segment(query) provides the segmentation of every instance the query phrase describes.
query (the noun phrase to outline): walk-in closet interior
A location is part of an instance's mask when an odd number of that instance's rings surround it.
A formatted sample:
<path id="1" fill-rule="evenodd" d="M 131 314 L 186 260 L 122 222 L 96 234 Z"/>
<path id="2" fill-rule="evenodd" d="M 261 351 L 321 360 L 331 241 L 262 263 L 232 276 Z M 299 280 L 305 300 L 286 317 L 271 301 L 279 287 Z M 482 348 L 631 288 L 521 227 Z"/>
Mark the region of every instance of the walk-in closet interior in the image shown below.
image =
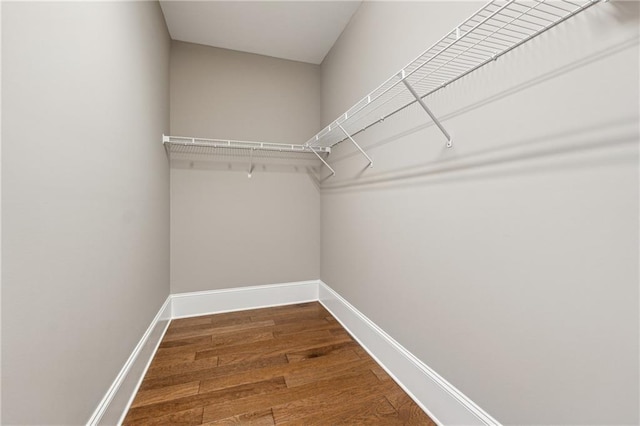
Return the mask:
<path id="1" fill-rule="evenodd" d="M 639 159 L 640 123 L 640 3 L 620 0 L 365 1 L 163 1 L 1 2 L 1 423 L 6 425 L 241 424 L 636 425 L 640 423 Z"/>

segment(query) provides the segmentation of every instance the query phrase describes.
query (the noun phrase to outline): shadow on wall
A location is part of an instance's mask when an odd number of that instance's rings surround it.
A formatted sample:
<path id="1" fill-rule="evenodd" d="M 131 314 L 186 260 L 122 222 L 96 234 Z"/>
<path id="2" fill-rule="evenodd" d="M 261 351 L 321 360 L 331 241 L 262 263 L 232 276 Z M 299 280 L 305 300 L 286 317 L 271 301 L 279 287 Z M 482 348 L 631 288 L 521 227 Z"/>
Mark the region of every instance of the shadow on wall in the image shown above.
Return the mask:
<path id="1" fill-rule="evenodd" d="M 258 174 L 265 173 L 283 173 L 306 174 L 319 190 L 321 166 L 320 161 L 311 154 L 279 151 L 267 151 L 244 149 L 218 148 L 208 148 L 188 146 L 177 146 L 170 152 L 170 167 L 175 169 L 241 172 L 246 174 L 247 178 L 251 178 Z"/>
<path id="2" fill-rule="evenodd" d="M 511 140 L 499 146 L 466 154 L 455 153 L 455 144 L 453 151 L 443 145 L 436 160 L 416 165 L 387 169 L 381 172 L 363 174 L 367 167 L 350 172 L 351 176 L 333 180 L 323 179 L 322 191 L 343 191 L 353 188 L 364 189 L 369 186 L 421 185 L 426 178 L 431 183 L 466 180 L 538 172 L 556 168 L 591 167 L 595 164 L 637 163 L 638 117 L 630 112 L 629 116 L 595 124 L 590 123 L 579 128 L 568 128 L 563 131 L 527 139 Z M 442 121 L 450 120 L 504 99 L 590 64 L 607 58 L 628 49 L 637 48 L 640 43 L 640 39 L 635 36 L 627 41 L 608 48 L 502 91 L 440 117 Z M 550 162 L 546 164 L 518 164 L 518 169 L 485 170 L 491 166 L 508 165 L 514 163 L 597 151 L 607 151 L 604 157 L 601 152 L 597 159 L 580 159 L 572 162 L 567 157 L 561 162 Z M 415 136 L 436 125 L 431 121 L 367 144 L 365 149 L 370 152 L 408 137 Z M 353 150 L 331 159 L 330 163 L 336 165 L 362 155 L 357 151 Z M 628 154 L 633 149 L 633 155 Z"/>
<path id="3" fill-rule="evenodd" d="M 522 161 L 557 157 L 564 154 L 574 154 L 598 150 L 611 150 L 625 146 L 636 149 L 640 135 L 637 128 L 637 117 L 632 117 L 614 122 L 555 135 L 547 135 L 542 138 L 523 141 L 500 148 L 444 160 L 431 162 L 423 165 L 398 169 L 364 179 L 350 179 L 334 184 L 327 184 L 322 186 L 323 191 L 329 190 L 366 189 L 367 186 L 383 184 L 387 187 L 398 185 L 406 187 L 412 184 L 407 180 L 431 178 L 429 183 L 440 183 L 471 180 L 511 175 L 541 172 L 560 168 L 564 170 L 571 168 L 585 168 L 597 165 L 627 163 L 638 164 L 637 149 L 631 157 L 627 151 L 615 151 L 605 159 L 601 158 L 589 160 L 581 159 L 572 164 L 566 161 L 559 164 L 531 165 L 527 167 L 520 164 L 517 170 L 512 169 L 482 173 L 480 169 Z M 625 126 L 629 128 L 628 132 L 615 139 L 605 139 L 589 136 L 593 132 L 610 128 L 617 128 Z M 478 172 L 452 176 L 451 174 L 474 170 Z M 357 177 L 361 176 L 363 172 L 358 172 Z M 421 181 L 413 185 L 422 185 Z M 570 136 L 571 140 L 566 139 Z"/>

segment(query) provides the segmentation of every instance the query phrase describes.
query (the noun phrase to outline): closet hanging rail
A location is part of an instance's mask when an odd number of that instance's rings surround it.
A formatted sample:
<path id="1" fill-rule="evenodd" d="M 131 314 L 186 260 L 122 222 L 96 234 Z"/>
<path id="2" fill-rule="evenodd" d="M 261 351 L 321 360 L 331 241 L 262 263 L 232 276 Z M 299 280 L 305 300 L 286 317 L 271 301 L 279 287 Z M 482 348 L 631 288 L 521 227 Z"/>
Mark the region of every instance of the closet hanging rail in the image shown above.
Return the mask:
<path id="1" fill-rule="evenodd" d="M 331 147 L 316 147 L 312 148 L 307 146 L 296 144 L 286 144 L 265 142 L 216 139 L 210 139 L 163 135 L 163 143 L 168 153 L 175 152 L 182 152 L 180 147 L 193 147 L 210 148 L 214 149 L 219 148 L 225 148 L 251 150 L 251 152 L 257 150 L 304 153 L 319 155 L 318 153 L 330 153 Z"/>
<path id="2" fill-rule="evenodd" d="M 417 102 L 422 106 L 445 136 L 449 148 L 452 144 L 452 138 L 425 103 L 425 98 L 488 63 L 494 61 L 501 56 L 601 0 L 529 0 L 525 1 L 507 0 L 495 0 L 489 2 L 439 40 L 419 56 L 387 80 L 304 144 L 315 149 L 330 147 L 347 140 L 353 141 L 354 136 Z M 356 144 L 359 150 L 372 162 L 369 156 Z"/>

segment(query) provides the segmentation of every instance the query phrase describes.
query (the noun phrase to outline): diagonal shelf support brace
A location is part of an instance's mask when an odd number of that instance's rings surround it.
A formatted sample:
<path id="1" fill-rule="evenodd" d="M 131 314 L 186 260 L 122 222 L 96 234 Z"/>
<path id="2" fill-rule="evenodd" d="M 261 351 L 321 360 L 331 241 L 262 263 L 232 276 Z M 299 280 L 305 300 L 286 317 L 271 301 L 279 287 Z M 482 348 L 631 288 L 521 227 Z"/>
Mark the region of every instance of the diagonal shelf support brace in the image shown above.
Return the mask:
<path id="1" fill-rule="evenodd" d="M 255 148 L 252 148 L 250 152 L 250 165 L 248 173 L 248 176 L 249 180 L 252 176 L 252 173 L 254 169 L 253 158 L 253 153 L 255 150 Z"/>
<path id="2" fill-rule="evenodd" d="M 367 159 L 369 162 L 368 167 L 373 167 L 373 161 L 367 154 L 352 137 L 343 127 L 340 123 L 338 126 L 351 141 L 357 148 Z"/>
<path id="3" fill-rule="evenodd" d="M 402 76 L 402 81 L 407 88 L 415 98 L 416 100 L 426 112 L 437 126 L 447 139 L 447 146 L 448 148 L 452 147 L 452 138 L 440 122 L 431 111 L 427 106 L 423 100 L 417 93 L 414 89 L 404 77 L 404 70 Z"/>
<path id="4" fill-rule="evenodd" d="M 335 171 L 334 170 L 318 153 L 313 147 L 309 146 L 306 147 L 313 152 L 332 173 L 331 176 L 333 176 L 335 175 Z"/>

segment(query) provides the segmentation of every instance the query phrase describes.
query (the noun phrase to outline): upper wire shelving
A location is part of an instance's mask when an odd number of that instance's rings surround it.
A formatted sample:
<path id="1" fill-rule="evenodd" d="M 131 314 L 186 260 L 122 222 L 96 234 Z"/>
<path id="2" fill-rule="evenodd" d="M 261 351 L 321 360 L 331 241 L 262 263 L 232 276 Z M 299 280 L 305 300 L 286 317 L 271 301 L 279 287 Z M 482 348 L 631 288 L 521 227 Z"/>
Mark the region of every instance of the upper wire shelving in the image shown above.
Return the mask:
<path id="1" fill-rule="evenodd" d="M 346 140 L 350 140 L 366 158 L 372 167 L 373 161 L 356 141 L 354 136 L 415 103 L 420 105 L 446 137 L 448 147 L 452 147 L 452 137 L 425 103 L 425 98 L 537 36 L 596 3 L 608 0 L 491 0 L 472 15 L 445 35 L 433 45 L 302 145 L 262 142 L 170 136 L 162 136 L 167 153 L 213 153 L 222 148 L 229 150 L 249 150 L 253 167 L 253 152 L 257 150 L 314 154 L 330 171 L 332 176 L 336 173 L 321 154 L 329 154 L 333 146 Z"/>
<path id="2" fill-rule="evenodd" d="M 250 159 L 249 177 L 253 168 L 253 154 L 256 150 L 263 151 L 306 154 L 313 154 L 331 171 L 332 175 L 336 173 L 320 154 L 325 153 L 330 153 L 331 147 L 313 147 L 296 144 L 289 144 L 254 141 L 247 141 L 223 139 L 211 139 L 177 136 L 173 136 L 163 135 L 162 140 L 166 151 L 168 155 L 175 154 L 200 154 L 205 155 L 214 154 L 223 150 L 241 150 L 249 153 Z"/>
<path id="3" fill-rule="evenodd" d="M 339 117 L 306 142 L 304 146 L 319 148 L 331 147 L 348 139 L 366 156 L 371 166 L 372 161 L 352 137 L 417 102 L 429 115 L 447 139 L 447 147 L 452 145 L 452 138 L 426 104 L 423 99 L 544 32 L 601 0 L 532 0 L 528 1 L 504 0 L 495 0 L 489 2 L 443 37 L 406 66 L 392 76 Z"/>

